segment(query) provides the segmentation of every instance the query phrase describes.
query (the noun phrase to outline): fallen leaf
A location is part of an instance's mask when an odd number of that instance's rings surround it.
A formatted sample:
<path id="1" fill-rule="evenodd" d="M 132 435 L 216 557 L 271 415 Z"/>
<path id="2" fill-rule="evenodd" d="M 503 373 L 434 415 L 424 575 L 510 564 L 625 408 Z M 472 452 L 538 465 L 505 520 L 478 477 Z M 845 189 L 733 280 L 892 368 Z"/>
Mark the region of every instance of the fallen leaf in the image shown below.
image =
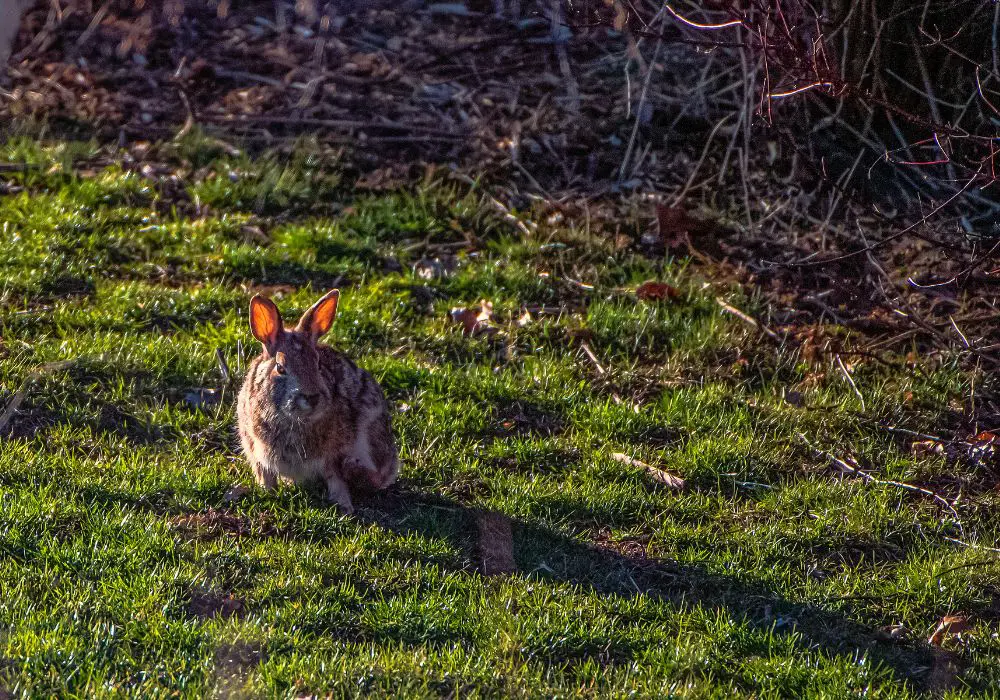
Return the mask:
<path id="1" fill-rule="evenodd" d="M 530 311 L 526 307 L 522 314 L 517 321 L 517 325 L 520 327 L 524 327 L 528 325 L 533 322 L 533 318 Z"/>
<path id="2" fill-rule="evenodd" d="M 678 476 L 629 456 L 623 453 L 613 453 L 611 456 L 614 460 L 625 464 L 643 469 L 654 481 L 671 489 L 680 490 L 685 487 L 685 480 Z"/>
<path id="3" fill-rule="evenodd" d="M 989 431 L 984 431 L 977 434 L 974 439 L 976 442 L 992 444 L 1000 441 L 1000 437 L 994 433 Z"/>
<path id="4" fill-rule="evenodd" d="M 498 329 L 489 324 L 492 318 L 493 303 L 483 299 L 478 307 L 455 307 L 448 313 L 454 322 L 462 324 L 463 328 L 463 334 L 467 336 L 496 333 Z"/>
<path id="5" fill-rule="evenodd" d="M 907 628 L 901 624 L 896 624 L 887 626 L 881 628 L 876 635 L 881 641 L 899 641 L 905 639 L 908 634 Z"/>
<path id="6" fill-rule="evenodd" d="M 669 207 L 662 204 L 656 204 L 656 224 L 661 243 L 669 250 L 677 250 L 688 247 L 688 235 L 694 226 L 694 222 L 684 207 Z"/>
<path id="7" fill-rule="evenodd" d="M 251 493 L 251 489 L 242 485 L 235 485 L 229 489 L 223 497 L 222 501 L 227 504 L 236 502 Z"/>
<path id="8" fill-rule="evenodd" d="M 492 512 L 484 512 L 477 515 L 476 522 L 478 533 L 477 548 L 480 561 L 480 568 L 483 574 L 487 576 L 517 572 L 517 566 L 514 558 L 512 526 L 510 519 L 503 514 Z"/>
<path id="9" fill-rule="evenodd" d="M 952 616 L 945 616 L 941 619 L 930 638 L 928 639 L 928 643 L 934 646 L 941 646 L 945 639 L 950 636 L 959 634 L 971 628 L 971 623 L 967 617 L 958 615 Z"/>
<path id="10" fill-rule="evenodd" d="M 653 280 L 649 280 L 640 284 L 635 293 L 638 299 L 646 301 L 661 301 L 674 299 L 680 296 L 680 291 L 671 285 Z"/>

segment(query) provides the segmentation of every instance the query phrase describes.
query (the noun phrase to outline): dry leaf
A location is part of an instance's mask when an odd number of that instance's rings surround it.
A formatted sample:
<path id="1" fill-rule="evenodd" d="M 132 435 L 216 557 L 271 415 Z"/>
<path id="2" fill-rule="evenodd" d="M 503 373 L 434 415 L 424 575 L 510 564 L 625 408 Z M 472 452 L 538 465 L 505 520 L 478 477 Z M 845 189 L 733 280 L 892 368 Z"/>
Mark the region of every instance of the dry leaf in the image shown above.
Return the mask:
<path id="1" fill-rule="evenodd" d="M 722 259 L 727 255 L 726 248 L 719 239 L 724 233 L 717 223 L 697 219 L 689 214 L 685 207 L 657 205 L 656 210 L 658 244 L 664 246 L 668 252 L 676 254 L 698 254 L 711 258 Z"/>
<path id="2" fill-rule="evenodd" d="M 224 495 L 222 501 L 227 504 L 233 503 L 241 499 L 252 492 L 249 487 L 242 485 L 234 485 Z"/>
<path id="3" fill-rule="evenodd" d="M 668 284 L 651 280 L 642 283 L 636 290 L 636 295 L 638 299 L 646 301 L 661 301 L 674 299 L 679 297 L 680 293 L 678 289 Z"/>
<path id="4" fill-rule="evenodd" d="M 907 628 L 901 624 L 895 624 L 880 628 L 876 635 L 881 641 L 900 641 L 906 638 L 908 634 Z"/>
<path id="5" fill-rule="evenodd" d="M 491 512 L 479 513 L 476 519 L 478 534 L 477 548 L 480 560 L 480 567 L 483 574 L 489 576 L 517 572 L 517 567 L 513 553 L 513 538 L 511 520 L 502 514 Z"/>
<path id="6" fill-rule="evenodd" d="M 533 322 L 533 318 L 530 311 L 526 307 L 521 316 L 517 320 L 516 324 L 520 327 L 524 327 L 528 325 Z"/>
<path id="7" fill-rule="evenodd" d="M 683 249 L 687 247 L 689 233 L 694 224 L 684 207 L 658 205 L 656 207 L 656 216 L 660 241 L 669 250 Z"/>
<path id="8" fill-rule="evenodd" d="M 974 440 L 979 443 L 993 444 L 1000 441 L 1000 436 L 998 436 L 994 433 L 989 431 L 983 431 L 975 436 Z"/>
<path id="9" fill-rule="evenodd" d="M 685 487 L 685 479 L 659 468 L 641 461 L 622 453 L 613 453 L 611 456 L 614 460 L 625 464 L 643 469 L 654 481 L 671 489 L 680 490 Z"/>
<path id="10" fill-rule="evenodd" d="M 934 646 L 941 646 L 948 636 L 960 634 L 965 631 L 971 628 L 971 623 L 967 617 L 958 615 L 952 616 L 944 616 L 938 624 L 935 630 L 927 642 Z"/>
<path id="11" fill-rule="evenodd" d="M 448 313 L 454 322 L 462 324 L 463 328 L 463 334 L 467 336 L 475 336 L 483 334 L 495 333 L 498 329 L 490 325 L 493 309 L 492 301 L 482 300 L 479 306 L 470 308 L 460 307 L 454 308 Z"/>

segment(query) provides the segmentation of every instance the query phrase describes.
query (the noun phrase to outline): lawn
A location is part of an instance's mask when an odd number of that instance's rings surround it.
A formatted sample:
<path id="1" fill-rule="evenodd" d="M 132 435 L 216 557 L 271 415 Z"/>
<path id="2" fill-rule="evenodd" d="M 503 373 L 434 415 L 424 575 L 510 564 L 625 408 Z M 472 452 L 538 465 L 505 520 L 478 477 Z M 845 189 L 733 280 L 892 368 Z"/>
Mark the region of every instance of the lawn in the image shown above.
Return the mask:
<path id="1" fill-rule="evenodd" d="M 582 221 L 515 211 L 528 236 L 475 183 L 440 170 L 397 190 L 357 190 L 340 155 L 311 145 L 249 159 L 196 135 L 159 147 L 150 167 L 88 144 L 13 139 L 0 148 L 0 163 L 26 164 L 1 172 L 0 197 L 0 406 L 19 401 L 0 438 L 0 696 L 181 696 L 716 697 L 906 697 L 983 694 L 999 681 L 1000 553 L 992 463 L 912 450 L 913 432 L 953 437 L 990 378 L 943 355 L 831 354 L 824 344 L 775 343 L 718 301 L 766 319 L 763 301 L 685 260 L 649 256 Z M 289 319 L 334 285 L 342 290 L 340 314 L 329 339 L 380 380 L 390 400 L 403 465 L 399 484 L 342 517 L 313 488 L 258 491 L 237 446 L 234 401 L 242 371 L 258 349 L 247 326 L 247 303 L 255 290 L 272 294 Z M 449 312 L 493 302 L 488 328 L 470 336 Z M 675 286 L 671 299 L 638 301 L 634 289 L 649 278 Z M 969 617 L 960 633 L 927 640 L 947 614 Z M 645 464 L 684 478 L 683 489 L 659 482 Z M 849 332 L 831 325 L 815 332 L 851 347 Z M 639 214 L 622 231 L 641 230 Z M 941 500 L 899 482 L 944 494 Z"/>

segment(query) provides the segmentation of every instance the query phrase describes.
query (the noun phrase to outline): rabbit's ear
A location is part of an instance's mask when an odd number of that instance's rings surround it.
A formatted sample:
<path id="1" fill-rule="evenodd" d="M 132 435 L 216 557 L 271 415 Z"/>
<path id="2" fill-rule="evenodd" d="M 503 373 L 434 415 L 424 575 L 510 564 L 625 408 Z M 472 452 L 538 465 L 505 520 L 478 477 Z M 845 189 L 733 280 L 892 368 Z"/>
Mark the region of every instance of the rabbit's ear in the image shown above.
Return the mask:
<path id="1" fill-rule="evenodd" d="M 329 331 L 336 316 L 339 299 L 339 290 L 334 289 L 326 294 L 304 313 L 297 326 L 298 331 L 308 333 L 315 342 Z"/>
<path id="2" fill-rule="evenodd" d="M 250 308 L 250 324 L 252 333 L 264 346 L 268 353 L 273 354 L 275 344 L 283 331 L 283 326 L 279 311 L 274 303 L 269 299 L 258 294 L 251 299 Z"/>

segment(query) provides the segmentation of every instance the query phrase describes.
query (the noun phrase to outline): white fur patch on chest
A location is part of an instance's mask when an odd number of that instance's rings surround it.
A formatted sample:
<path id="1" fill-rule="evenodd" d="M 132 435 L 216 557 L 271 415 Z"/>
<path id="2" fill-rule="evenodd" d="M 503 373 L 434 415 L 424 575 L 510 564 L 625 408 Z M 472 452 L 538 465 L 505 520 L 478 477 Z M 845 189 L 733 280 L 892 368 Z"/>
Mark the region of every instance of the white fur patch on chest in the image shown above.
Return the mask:
<path id="1" fill-rule="evenodd" d="M 325 460 L 319 457 L 308 459 L 304 459 L 296 455 L 291 455 L 287 453 L 266 451 L 262 450 L 258 461 L 264 469 L 296 482 L 307 481 L 324 477 Z"/>

